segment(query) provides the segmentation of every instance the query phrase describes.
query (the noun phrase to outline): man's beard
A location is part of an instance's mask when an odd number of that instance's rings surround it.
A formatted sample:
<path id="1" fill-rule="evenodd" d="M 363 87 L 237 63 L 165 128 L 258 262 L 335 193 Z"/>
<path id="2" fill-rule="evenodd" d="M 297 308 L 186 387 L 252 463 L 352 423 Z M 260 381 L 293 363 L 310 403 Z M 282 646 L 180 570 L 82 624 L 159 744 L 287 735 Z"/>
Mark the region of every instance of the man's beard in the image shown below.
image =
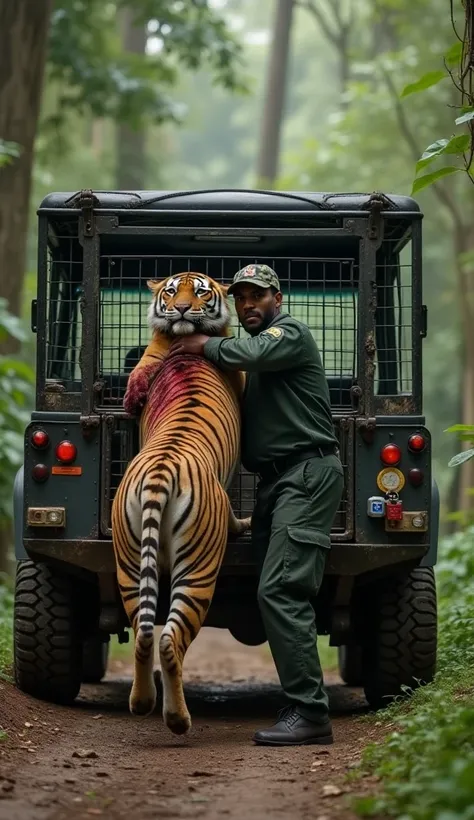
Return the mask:
<path id="1" fill-rule="evenodd" d="M 260 324 L 249 328 L 245 327 L 246 333 L 247 331 L 251 337 L 258 335 L 270 326 L 271 323 L 274 319 L 278 311 L 268 310 L 262 317 Z"/>

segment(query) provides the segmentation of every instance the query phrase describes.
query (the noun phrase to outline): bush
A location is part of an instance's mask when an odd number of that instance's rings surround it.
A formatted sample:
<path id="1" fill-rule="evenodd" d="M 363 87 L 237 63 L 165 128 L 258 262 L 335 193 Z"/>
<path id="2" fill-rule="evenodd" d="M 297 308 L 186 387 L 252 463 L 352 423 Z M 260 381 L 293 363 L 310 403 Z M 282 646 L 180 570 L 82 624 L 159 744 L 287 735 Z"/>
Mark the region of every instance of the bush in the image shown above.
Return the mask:
<path id="1" fill-rule="evenodd" d="M 12 508 L 12 487 L 15 475 L 23 460 L 23 443 L 24 429 L 29 420 L 33 393 L 34 372 L 29 365 L 14 357 L 8 356 L 0 356 L 0 526 L 11 518 Z M 20 341 L 24 340 L 25 336 L 21 321 L 7 312 L 5 300 L 0 298 L 0 343 L 10 336 Z"/>
<path id="2" fill-rule="evenodd" d="M 445 540 L 441 546 L 437 575 L 439 602 L 439 631 L 438 670 L 433 684 L 416 690 L 408 701 L 396 703 L 385 714 L 387 719 L 395 722 L 397 728 L 379 745 L 372 745 L 364 752 L 363 769 L 376 773 L 382 780 L 381 796 L 356 801 L 356 810 L 363 816 L 386 814 L 405 820 L 474 820 L 474 558 L 473 554 L 474 526 Z"/>
<path id="3" fill-rule="evenodd" d="M 0 677 L 3 677 L 12 663 L 13 602 L 13 593 L 9 583 L 4 583 L 0 582 Z"/>

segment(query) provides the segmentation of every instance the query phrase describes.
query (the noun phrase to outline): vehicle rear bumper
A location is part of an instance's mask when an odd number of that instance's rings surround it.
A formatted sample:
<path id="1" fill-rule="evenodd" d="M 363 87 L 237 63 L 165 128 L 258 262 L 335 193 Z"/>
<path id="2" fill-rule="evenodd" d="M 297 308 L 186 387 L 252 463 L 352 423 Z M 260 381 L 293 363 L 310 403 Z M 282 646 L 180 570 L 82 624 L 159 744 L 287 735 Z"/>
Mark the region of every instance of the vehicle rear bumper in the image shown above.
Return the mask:
<path id="1" fill-rule="evenodd" d="M 412 543 L 386 544 L 333 543 L 327 559 L 326 574 L 334 575 L 355 576 L 392 565 L 421 560 L 429 550 L 426 543 Z M 24 539 L 24 547 L 29 557 L 35 560 L 54 560 L 97 573 L 115 573 L 115 559 L 111 540 L 68 540 Z M 258 570 L 250 539 L 244 538 L 236 543 L 229 542 L 221 570 L 221 574 L 230 575 L 255 576 Z"/>

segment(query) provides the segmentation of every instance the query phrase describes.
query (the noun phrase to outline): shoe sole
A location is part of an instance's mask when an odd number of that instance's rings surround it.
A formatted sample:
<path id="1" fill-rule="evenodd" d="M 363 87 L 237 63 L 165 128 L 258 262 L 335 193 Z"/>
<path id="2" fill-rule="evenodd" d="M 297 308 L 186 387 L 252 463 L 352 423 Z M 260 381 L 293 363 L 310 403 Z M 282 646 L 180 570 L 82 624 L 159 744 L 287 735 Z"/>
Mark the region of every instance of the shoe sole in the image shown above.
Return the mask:
<path id="1" fill-rule="evenodd" d="M 273 746 L 277 747 L 284 746 L 295 746 L 318 745 L 331 745 L 335 742 L 333 736 L 322 737 L 322 738 L 291 742 L 292 741 L 268 741 L 253 739 L 253 742 L 257 745 Z"/>

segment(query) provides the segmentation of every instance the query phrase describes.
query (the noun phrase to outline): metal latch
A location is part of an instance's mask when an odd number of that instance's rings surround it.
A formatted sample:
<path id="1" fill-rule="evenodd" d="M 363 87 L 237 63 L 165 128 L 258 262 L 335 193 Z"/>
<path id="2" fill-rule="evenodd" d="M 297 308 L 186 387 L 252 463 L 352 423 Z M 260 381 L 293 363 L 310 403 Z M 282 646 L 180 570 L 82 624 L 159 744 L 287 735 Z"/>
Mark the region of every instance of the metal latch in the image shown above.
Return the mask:
<path id="1" fill-rule="evenodd" d="M 98 429 L 100 425 L 100 416 L 96 415 L 81 415 L 80 419 L 80 423 L 81 431 L 84 437 L 92 435 L 94 431 Z"/>
<path id="2" fill-rule="evenodd" d="M 83 189 L 70 201 L 71 207 L 77 207 L 83 211 L 83 232 L 84 236 L 91 237 L 95 235 L 95 221 L 94 208 L 99 204 L 99 200 L 94 195 L 92 189 Z"/>
<path id="3" fill-rule="evenodd" d="M 373 192 L 369 198 L 368 205 L 370 212 L 368 227 L 368 238 L 371 240 L 376 240 L 380 238 L 382 234 L 382 219 L 381 214 L 382 210 L 392 207 L 392 204 L 388 198 L 382 192 Z"/>

